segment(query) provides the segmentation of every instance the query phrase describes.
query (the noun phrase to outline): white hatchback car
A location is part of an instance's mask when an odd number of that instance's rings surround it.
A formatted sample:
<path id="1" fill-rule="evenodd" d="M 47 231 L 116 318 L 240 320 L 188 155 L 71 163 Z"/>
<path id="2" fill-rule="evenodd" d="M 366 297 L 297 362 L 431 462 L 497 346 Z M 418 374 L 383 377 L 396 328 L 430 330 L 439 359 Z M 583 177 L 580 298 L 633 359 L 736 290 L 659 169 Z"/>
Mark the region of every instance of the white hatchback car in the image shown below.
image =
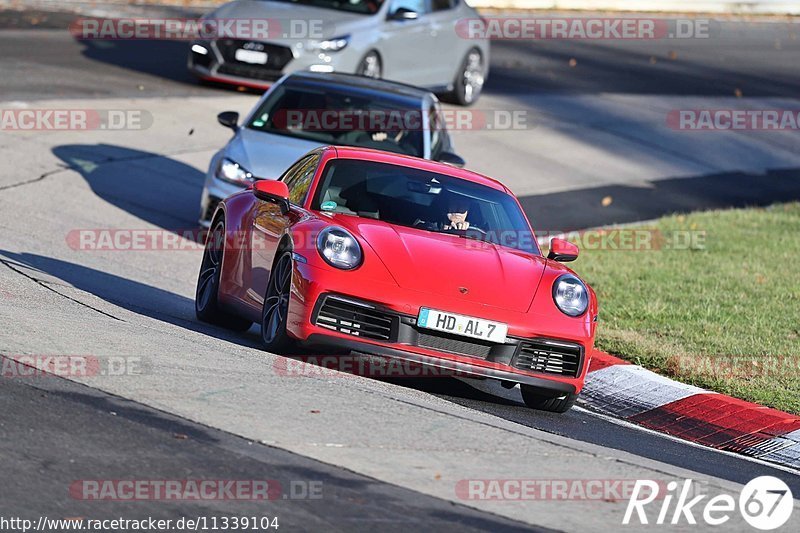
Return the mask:
<path id="1" fill-rule="evenodd" d="M 254 39 L 252 33 L 193 41 L 188 60 L 189 70 L 204 80 L 255 87 L 267 87 L 285 74 L 305 70 L 317 72 L 340 72 L 399 81 L 426 88 L 455 103 L 468 106 L 478 99 L 488 73 L 489 41 L 481 36 L 471 36 L 464 28 L 480 19 L 479 14 L 462 0 L 238 0 L 221 6 L 203 18 L 221 25 L 226 21 L 244 20 L 273 22 L 277 32 L 267 31 L 268 38 Z"/>

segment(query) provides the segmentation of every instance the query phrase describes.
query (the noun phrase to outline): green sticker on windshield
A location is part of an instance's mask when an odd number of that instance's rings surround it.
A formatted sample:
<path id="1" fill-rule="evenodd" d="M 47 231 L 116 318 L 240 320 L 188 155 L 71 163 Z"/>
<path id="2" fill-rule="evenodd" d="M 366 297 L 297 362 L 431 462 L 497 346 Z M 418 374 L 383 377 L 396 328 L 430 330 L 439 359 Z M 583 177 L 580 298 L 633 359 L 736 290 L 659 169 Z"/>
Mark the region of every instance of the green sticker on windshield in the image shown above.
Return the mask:
<path id="1" fill-rule="evenodd" d="M 337 202 L 331 201 L 326 201 L 321 204 L 321 210 L 327 211 L 331 211 L 336 209 L 338 206 Z"/>

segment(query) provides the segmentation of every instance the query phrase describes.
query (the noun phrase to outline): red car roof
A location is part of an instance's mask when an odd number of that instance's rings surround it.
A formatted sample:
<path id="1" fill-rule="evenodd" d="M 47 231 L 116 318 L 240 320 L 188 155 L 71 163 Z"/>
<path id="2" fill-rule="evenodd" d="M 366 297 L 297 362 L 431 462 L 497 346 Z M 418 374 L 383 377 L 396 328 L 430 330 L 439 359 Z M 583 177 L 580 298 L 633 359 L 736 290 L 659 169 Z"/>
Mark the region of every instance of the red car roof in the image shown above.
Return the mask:
<path id="1" fill-rule="evenodd" d="M 513 195 L 512 191 L 500 182 L 492 178 L 447 164 L 411 156 L 404 155 L 378 150 L 358 147 L 340 146 L 327 146 L 322 151 L 333 151 L 336 158 L 349 159 L 356 159 L 400 165 L 438 173 L 476 183 Z"/>

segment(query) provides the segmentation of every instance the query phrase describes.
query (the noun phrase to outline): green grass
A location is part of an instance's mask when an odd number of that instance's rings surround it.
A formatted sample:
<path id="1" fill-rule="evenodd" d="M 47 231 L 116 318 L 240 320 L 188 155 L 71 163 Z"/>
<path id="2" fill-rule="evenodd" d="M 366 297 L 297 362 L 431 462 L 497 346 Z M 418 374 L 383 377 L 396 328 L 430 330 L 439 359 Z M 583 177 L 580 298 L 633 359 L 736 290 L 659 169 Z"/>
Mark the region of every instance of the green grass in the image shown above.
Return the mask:
<path id="1" fill-rule="evenodd" d="M 583 249 L 573 268 L 596 290 L 600 305 L 600 319 L 596 343 L 598 348 L 682 381 L 800 415 L 800 202 L 768 207 L 704 212 L 666 217 L 643 227 L 656 229 L 667 238 L 693 231 L 705 237 L 704 247 L 642 251 L 602 250 Z"/>

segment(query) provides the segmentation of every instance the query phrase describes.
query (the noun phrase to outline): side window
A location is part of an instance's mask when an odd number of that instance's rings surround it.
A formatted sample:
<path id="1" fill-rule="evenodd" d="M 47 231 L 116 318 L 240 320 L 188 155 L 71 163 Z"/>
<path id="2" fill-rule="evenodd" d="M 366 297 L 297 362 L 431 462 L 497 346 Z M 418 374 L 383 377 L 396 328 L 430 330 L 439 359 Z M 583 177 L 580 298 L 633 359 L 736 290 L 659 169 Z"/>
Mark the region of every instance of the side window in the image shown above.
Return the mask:
<path id="1" fill-rule="evenodd" d="M 318 153 L 304 158 L 299 161 L 287 171 L 282 179 L 286 184 L 289 190 L 289 202 L 296 205 L 302 205 L 305 199 L 312 181 L 317 165 L 319 158 Z"/>
<path id="2" fill-rule="evenodd" d="M 392 2 L 389 13 L 394 13 L 401 9 L 412 11 L 421 16 L 427 12 L 427 0 L 392 0 Z"/>
<path id="3" fill-rule="evenodd" d="M 431 0 L 431 11 L 435 12 L 447 10 L 453 8 L 456 4 L 456 0 Z"/>

